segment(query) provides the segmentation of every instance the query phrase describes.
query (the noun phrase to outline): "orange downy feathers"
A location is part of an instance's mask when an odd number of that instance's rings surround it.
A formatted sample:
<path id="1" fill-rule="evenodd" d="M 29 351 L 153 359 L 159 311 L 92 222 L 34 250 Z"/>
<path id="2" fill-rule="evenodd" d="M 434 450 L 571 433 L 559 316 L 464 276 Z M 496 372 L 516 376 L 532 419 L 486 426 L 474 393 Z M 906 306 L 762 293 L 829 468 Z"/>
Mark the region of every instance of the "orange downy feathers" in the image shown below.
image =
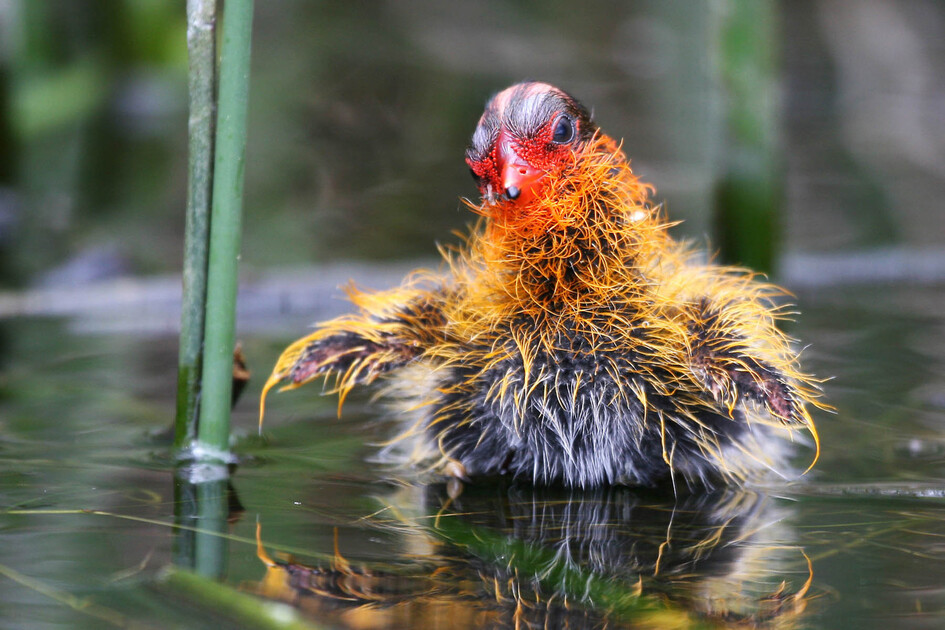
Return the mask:
<path id="1" fill-rule="evenodd" d="M 466 203 L 482 217 L 462 246 L 444 250 L 446 271 L 416 275 L 391 292 L 349 294 L 360 312 L 327 322 L 284 350 L 263 390 L 263 398 L 276 383 L 292 389 L 325 374 L 342 403 L 351 388 L 403 367 L 401 376 L 391 380 L 391 388 L 404 403 L 406 444 L 393 443 L 389 451 L 406 451 L 408 459 L 454 475 L 511 474 L 537 481 L 583 486 L 610 483 L 652 483 L 679 476 L 691 486 L 746 481 L 769 469 L 784 475 L 779 434 L 799 429 L 809 432 L 819 454 L 819 439 L 805 404 L 818 405 L 818 381 L 800 370 L 792 342 L 776 326 L 788 313 L 778 302 L 785 292 L 746 271 L 707 263 L 686 244 L 673 241 L 660 208 L 648 201 L 653 188 L 637 179 L 619 145 L 597 130 L 577 139 L 525 202 L 494 195 L 494 183 L 481 182 L 485 195 L 481 204 Z M 564 93 L 529 83 L 528 98 L 546 98 L 553 120 Z M 514 95 L 503 106 L 532 107 Z"/>

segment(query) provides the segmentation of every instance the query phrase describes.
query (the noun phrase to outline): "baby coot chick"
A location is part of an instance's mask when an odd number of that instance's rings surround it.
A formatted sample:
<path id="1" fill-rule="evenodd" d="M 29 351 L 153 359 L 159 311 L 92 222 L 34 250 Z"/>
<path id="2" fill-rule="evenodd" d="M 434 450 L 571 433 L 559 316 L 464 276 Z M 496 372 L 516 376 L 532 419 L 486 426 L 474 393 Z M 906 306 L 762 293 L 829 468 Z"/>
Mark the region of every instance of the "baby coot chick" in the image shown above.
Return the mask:
<path id="1" fill-rule="evenodd" d="M 469 207 L 482 217 L 462 246 L 445 252 L 446 272 L 415 274 L 394 290 L 375 293 L 350 291 L 360 312 L 328 321 L 284 350 L 263 392 L 283 381 L 291 389 L 326 374 L 341 400 L 352 387 L 387 376 L 410 421 L 391 448 L 436 471 L 455 476 L 511 475 L 532 481 L 584 487 L 615 483 L 653 485 L 670 478 L 695 487 L 744 482 L 769 469 L 783 474 L 784 439 L 800 428 L 818 439 L 805 403 L 814 403 L 819 391 L 813 378 L 799 371 L 797 354 L 775 323 L 784 313 L 775 300 L 784 293 L 744 270 L 707 264 L 699 253 L 671 238 L 660 208 L 650 202 L 651 187 L 636 178 L 619 144 L 598 129 L 585 108 L 562 90 L 541 82 L 518 83 L 489 100 L 465 156 L 483 198 Z"/>

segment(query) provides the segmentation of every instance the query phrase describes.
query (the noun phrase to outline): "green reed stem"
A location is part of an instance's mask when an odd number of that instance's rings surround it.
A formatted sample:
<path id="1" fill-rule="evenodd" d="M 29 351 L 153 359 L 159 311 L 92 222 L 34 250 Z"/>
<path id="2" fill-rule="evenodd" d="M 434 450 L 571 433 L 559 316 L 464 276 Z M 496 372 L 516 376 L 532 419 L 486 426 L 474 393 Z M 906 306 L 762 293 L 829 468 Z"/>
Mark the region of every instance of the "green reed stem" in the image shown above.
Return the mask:
<path id="1" fill-rule="evenodd" d="M 219 95 L 216 132 L 204 343 L 204 356 L 197 441 L 201 446 L 221 452 L 228 450 L 231 399 L 238 261 L 240 243 L 241 211 L 244 174 L 253 0 L 227 0 L 224 8 L 220 54 Z"/>
<path id="2" fill-rule="evenodd" d="M 206 285 L 210 210 L 212 195 L 212 173 L 214 132 L 215 34 L 216 0 L 187 0 L 188 29 L 187 34 L 189 61 L 189 175 L 184 247 L 183 284 L 178 372 L 177 405 L 175 428 L 175 448 L 181 448 L 196 437 L 196 431 L 204 333 Z"/>

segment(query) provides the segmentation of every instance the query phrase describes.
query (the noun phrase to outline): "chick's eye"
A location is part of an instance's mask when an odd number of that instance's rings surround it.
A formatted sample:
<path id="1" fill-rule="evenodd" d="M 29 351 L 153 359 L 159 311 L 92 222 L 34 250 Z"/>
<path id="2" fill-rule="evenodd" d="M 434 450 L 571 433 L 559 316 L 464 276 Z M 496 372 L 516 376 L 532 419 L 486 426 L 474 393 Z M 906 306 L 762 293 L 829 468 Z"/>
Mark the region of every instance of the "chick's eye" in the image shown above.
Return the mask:
<path id="1" fill-rule="evenodd" d="M 556 120 L 552 137 L 552 142 L 563 144 L 570 142 L 574 138 L 575 132 L 573 121 L 566 115 L 562 115 Z"/>

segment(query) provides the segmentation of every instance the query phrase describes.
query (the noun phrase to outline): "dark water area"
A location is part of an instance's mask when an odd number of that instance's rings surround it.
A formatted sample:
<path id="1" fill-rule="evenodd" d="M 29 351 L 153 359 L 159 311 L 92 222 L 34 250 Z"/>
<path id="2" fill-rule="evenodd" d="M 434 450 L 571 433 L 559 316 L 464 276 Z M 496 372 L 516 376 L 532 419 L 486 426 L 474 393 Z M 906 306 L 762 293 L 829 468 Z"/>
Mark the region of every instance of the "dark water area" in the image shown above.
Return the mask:
<path id="1" fill-rule="evenodd" d="M 467 484 L 424 483 L 371 460 L 385 434 L 380 407 L 365 394 L 352 397 L 339 420 L 334 399 L 319 397 L 317 386 L 272 396 L 262 437 L 256 434 L 256 399 L 269 364 L 297 330 L 295 321 L 242 335 L 254 379 L 233 413 L 239 464 L 229 480 L 190 483 L 175 476 L 169 448 L 176 342 L 174 336 L 83 330 L 71 319 L 9 318 L 0 324 L 4 361 L 0 383 L 0 527 L 4 542 L 0 558 L 0 625 L 7 627 L 258 627 L 256 623 L 194 587 L 183 588 L 169 567 L 180 566 L 285 607 L 270 609 L 269 623 L 324 623 L 346 627 L 510 628 L 517 623 L 553 627 L 724 627 L 885 628 L 934 627 L 945 621 L 945 437 L 945 353 L 945 288 L 872 286 L 800 293 L 802 313 L 790 332 L 810 343 L 804 366 L 818 374 L 836 376 L 824 386 L 835 413 L 816 412 L 824 452 L 814 470 L 800 480 L 748 491 L 727 490 L 691 497 L 627 488 L 569 492 L 506 482 Z M 805 467 L 813 452 L 800 445 L 796 463 Z"/>

